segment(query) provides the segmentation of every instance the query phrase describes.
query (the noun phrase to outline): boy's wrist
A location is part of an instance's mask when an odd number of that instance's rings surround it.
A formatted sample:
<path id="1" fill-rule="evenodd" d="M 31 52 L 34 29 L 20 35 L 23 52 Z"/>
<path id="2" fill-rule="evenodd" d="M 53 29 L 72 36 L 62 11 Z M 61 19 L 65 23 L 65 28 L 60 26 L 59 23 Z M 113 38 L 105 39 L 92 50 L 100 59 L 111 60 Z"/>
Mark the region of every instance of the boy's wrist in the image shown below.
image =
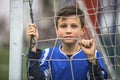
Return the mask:
<path id="1" fill-rule="evenodd" d="M 36 45 L 32 48 L 32 52 L 36 52 L 37 48 L 37 45 Z"/>
<path id="2" fill-rule="evenodd" d="M 34 39 L 31 44 L 32 46 L 32 52 L 36 52 L 37 48 L 37 40 Z"/>
<path id="3" fill-rule="evenodd" d="M 93 58 L 88 58 L 88 61 L 94 64 L 96 64 L 96 58 L 95 57 Z"/>
<path id="4" fill-rule="evenodd" d="M 91 55 L 87 55 L 88 59 L 88 61 L 94 64 L 96 64 L 97 61 L 96 56 L 96 52 L 93 52 L 95 53 Z"/>
<path id="5" fill-rule="evenodd" d="M 95 54 L 92 56 L 88 56 L 88 61 L 94 64 L 96 64 L 96 58 Z"/>

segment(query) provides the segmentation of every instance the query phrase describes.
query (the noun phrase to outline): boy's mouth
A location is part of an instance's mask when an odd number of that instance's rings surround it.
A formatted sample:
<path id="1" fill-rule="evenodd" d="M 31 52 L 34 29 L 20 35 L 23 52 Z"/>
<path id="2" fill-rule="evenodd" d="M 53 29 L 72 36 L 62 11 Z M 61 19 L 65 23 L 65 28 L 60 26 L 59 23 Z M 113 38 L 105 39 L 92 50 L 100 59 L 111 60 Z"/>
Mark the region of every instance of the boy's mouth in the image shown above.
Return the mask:
<path id="1" fill-rule="evenodd" d="M 72 36 L 65 36 L 64 39 L 74 39 L 74 37 Z"/>

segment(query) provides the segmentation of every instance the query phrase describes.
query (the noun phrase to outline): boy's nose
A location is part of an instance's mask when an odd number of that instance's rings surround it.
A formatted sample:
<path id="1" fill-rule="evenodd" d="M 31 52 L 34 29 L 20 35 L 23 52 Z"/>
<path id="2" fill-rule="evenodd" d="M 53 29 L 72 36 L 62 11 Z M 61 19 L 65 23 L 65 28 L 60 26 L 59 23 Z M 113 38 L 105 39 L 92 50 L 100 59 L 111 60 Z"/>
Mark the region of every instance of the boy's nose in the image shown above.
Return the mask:
<path id="1" fill-rule="evenodd" d="M 66 33 L 71 33 L 71 31 L 72 31 L 70 27 L 67 27 Z"/>

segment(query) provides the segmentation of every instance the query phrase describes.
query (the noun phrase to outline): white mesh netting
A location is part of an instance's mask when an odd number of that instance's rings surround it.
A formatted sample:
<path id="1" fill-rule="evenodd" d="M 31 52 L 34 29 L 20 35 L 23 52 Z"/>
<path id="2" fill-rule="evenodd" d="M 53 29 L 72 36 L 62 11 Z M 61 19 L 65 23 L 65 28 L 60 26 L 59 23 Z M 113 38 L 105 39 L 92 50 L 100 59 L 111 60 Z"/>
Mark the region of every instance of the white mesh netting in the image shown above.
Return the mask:
<path id="1" fill-rule="evenodd" d="M 118 0 L 33 0 L 33 6 L 32 4 L 33 14 L 35 16 L 33 16 L 35 24 L 37 24 L 39 32 L 40 38 L 38 42 L 38 48 L 43 49 L 50 47 L 54 47 L 60 44 L 62 42 L 58 41 L 60 40 L 57 36 L 56 32 L 55 31 L 55 22 L 56 12 L 60 9 L 67 5 L 74 5 L 79 7 L 84 11 L 85 15 L 86 32 L 85 37 L 86 35 L 85 39 L 90 39 L 91 37 L 96 41 L 98 50 L 102 53 L 102 57 L 105 62 L 106 66 L 108 70 L 109 76 L 109 80 L 119 80 L 120 78 L 120 5 L 119 7 L 120 1 Z M 24 10 L 28 15 L 26 16 L 29 16 L 29 9 L 28 0 L 24 1 Z M 28 20 L 29 23 L 29 21 L 28 17 L 25 16 L 25 20 Z M 27 23 L 26 21 L 25 24 Z"/>

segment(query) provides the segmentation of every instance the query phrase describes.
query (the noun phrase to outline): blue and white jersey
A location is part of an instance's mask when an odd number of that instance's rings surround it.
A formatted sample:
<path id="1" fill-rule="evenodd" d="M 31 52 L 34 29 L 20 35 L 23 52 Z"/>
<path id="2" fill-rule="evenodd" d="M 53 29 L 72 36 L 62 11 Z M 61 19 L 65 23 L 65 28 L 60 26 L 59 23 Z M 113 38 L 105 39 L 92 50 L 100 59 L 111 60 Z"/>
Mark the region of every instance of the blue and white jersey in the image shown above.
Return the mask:
<path id="1" fill-rule="evenodd" d="M 88 66 L 87 55 L 81 50 L 80 49 L 77 53 L 73 54 L 69 59 L 68 56 L 61 51 L 61 46 L 59 46 L 55 48 L 49 48 L 45 49 L 42 53 L 42 55 L 40 59 L 40 70 L 44 72 L 45 78 L 46 80 L 50 80 L 51 77 L 51 80 L 74 80 L 72 79 L 77 80 L 89 80 L 88 78 L 89 64 Z M 103 60 L 99 57 L 101 57 L 99 53 L 96 50 L 96 54 L 95 52 L 97 59 L 98 57 L 98 62 L 100 66 L 102 69 L 103 73 L 107 73 L 106 72 L 105 66 Z"/>

